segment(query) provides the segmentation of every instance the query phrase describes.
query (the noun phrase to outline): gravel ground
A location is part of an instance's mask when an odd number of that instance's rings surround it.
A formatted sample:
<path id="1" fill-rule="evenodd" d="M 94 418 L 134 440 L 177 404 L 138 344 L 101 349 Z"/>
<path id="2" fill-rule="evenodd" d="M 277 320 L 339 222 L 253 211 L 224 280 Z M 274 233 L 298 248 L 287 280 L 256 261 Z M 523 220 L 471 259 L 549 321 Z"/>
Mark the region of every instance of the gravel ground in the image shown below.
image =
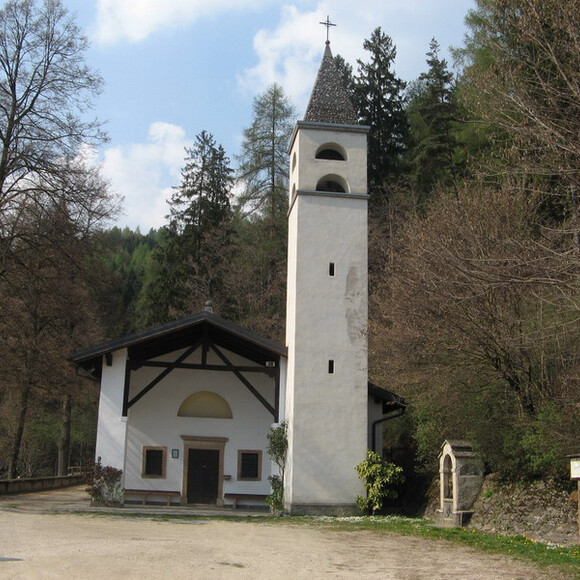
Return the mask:
<path id="1" fill-rule="evenodd" d="M 163 578 L 180 579 L 265 578 L 269 579 L 362 578 L 379 578 L 387 580 L 544 580 L 557 577 L 506 557 L 485 555 L 450 543 L 361 531 L 339 531 L 312 526 L 283 524 L 262 520 L 257 514 L 253 520 L 161 520 L 159 515 L 167 510 L 161 508 L 131 509 L 122 511 L 145 511 L 142 518 L 119 517 L 113 509 L 106 513 L 85 513 L 89 506 L 79 489 L 14 496 L 0 496 L 0 579 L 136 579 Z M 171 508 L 173 513 L 184 508 Z"/>

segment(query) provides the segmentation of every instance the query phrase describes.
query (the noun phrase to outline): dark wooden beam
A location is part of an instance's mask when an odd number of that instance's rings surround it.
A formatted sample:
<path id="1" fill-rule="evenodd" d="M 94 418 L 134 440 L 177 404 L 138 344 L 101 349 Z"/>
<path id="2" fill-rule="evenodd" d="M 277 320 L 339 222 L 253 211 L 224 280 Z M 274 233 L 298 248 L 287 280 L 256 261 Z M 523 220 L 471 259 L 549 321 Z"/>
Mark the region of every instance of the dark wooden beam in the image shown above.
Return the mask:
<path id="1" fill-rule="evenodd" d="M 218 348 L 217 346 L 212 344 L 211 348 L 231 371 L 262 404 L 275 418 L 276 416 L 276 411 L 274 408 L 241 373 Z"/>
<path id="2" fill-rule="evenodd" d="M 124 390 L 123 393 L 123 407 L 122 416 L 125 417 L 127 416 L 129 405 L 129 401 L 130 381 L 132 368 L 129 360 L 125 360 L 125 365 Z"/>
<path id="3" fill-rule="evenodd" d="M 210 347 L 209 331 L 209 327 L 207 323 L 203 325 L 203 333 L 202 356 L 202 365 L 207 365 L 207 354 Z"/>
<path id="4" fill-rule="evenodd" d="M 128 359 L 126 369 L 123 413 L 126 417 L 128 409 L 146 395 L 175 369 L 198 370 L 229 372 L 233 373 L 238 379 L 258 400 L 273 416 L 275 421 L 279 421 L 280 401 L 280 366 L 268 367 L 249 365 L 235 365 L 225 355 L 211 340 L 208 333 L 204 330 L 203 337 L 188 349 L 176 360 L 171 362 L 134 359 Z M 164 370 L 135 396 L 129 400 L 129 391 L 131 370 L 142 367 L 162 368 Z M 271 405 L 242 373 L 264 373 L 275 378 L 275 406 Z M 202 348 L 202 363 L 184 363 L 186 359 L 201 346 Z M 210 349 L 221 359 L 224 365 L 207 364 L 207 354 Z"/>
<path id="5" fill-rule="evenodd" d="M 199 346 L 199 341 L 185 351 L 178 359 L 164 370 L 152 381 L 128 402 L 127 408 L 129 408 L 133 405 L 149 392 L 176 368 L 180 364 L 194 352 Z M 128 361 L 128 367 L 130 361 Z"/>
<path id="6" fill-rule="evenodd" d="M 177 364 L 172 362 L 154 361 L 140 361 L 140 366 L 145 367 L 166 368 L 170 367 L 179 369 L 194 370 L 199 370 L 220 371 L 231 372 L 231 368 L 224 365 L 219 365 L 192 363 L 181 363 Z M 234 365 L 241 372 L 251 372 L 262 373 L 274 376 L 273 369 L 260 366 L 244 366 Z"/>
<path id="7" fill-rule="evenodd" d="M 280 368 L 278 365 L 275 370 L 276 370 L 275 379 L 275 405 L 274 422 L 277 423 L 279 422 L 280 406 Z"/>

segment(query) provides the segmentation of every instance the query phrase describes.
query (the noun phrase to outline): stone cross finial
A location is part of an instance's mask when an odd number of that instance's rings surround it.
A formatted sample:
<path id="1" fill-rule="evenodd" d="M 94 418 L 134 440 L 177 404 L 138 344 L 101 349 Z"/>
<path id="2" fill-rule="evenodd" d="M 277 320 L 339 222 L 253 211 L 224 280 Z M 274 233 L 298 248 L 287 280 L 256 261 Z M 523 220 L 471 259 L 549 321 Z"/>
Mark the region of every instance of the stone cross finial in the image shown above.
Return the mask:
<path id="1" fill-rule="evenodd" d="M 327 14 L 327 18 L 326 21 L 322 22 L 319 22 L 319 24 L 326 26 L 327 30 L 327 36 L 326 43 L 327 45 L 330 44 L 329 37 L 329 33 L 330 27 L 336 26 L 336 24 L 330 22 L 329 16 Z"/>

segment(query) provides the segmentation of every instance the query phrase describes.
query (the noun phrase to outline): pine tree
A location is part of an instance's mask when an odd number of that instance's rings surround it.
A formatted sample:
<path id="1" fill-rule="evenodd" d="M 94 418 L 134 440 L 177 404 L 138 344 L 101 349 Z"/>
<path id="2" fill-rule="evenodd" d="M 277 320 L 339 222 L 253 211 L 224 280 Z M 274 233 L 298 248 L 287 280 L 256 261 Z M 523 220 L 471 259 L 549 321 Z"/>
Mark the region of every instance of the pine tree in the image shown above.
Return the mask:
<path id="1" fill-rule="evenodd" d="M 253 101 L 254 118 L 251 126 L 244 130 L 238 175 L 243 191 L 239 198 L 236 247 L 237 268 L 231 268 L 227 275 L 230 281 L 231 297 L 236 303 L 232 306 L 238 321 L 270 337 L 280 339 L 283 324 L 284 296 L 286 265 L 286 243 L 289 170 L 287 148 L 294 126 L 295 110 L 279 85 L 273 84 Z"/>
<path id="2" fill-rule="evenodd" d="M 207 233 L 230 217 L 230 196 L 233 183 L 232 172 L 225 151 L 221 145 L 217 145 L 213 136 L 204 130 L 196 136 L 196 140 L 192 148 L 186 148 L 185 166 L 182 171 L 180 186 L 175 189 L 170 201 L 170 229 L 174 230 L 181 238 L 180 243 L 188 245 L 188 250 L 194 259 L 198 260 L 201 256 L 203 238 Z"/>
<path id="3" fill-rule="evenodd" d="M 157 281 L 158 262 L 153 258 L 162 236 L 162 231 L 152 230 L 147 234 L 141 234 L 139 228 L 134 231 L 127 228 L 121 229 L 115 227 L 102 233 L 98 236 L 102 249 L 102 261 L 109 274 L 108 292 L 102 297 L 106 305 L 104 322 L 110 336 L 120 336 L 132 333 L 142 328 L 140 316 L 143 311 L 145 294 L 143 287 Z"/>
<path id="4" fill-rule="evenodd" d="M 359 112 L 361 123 L 371 126 L 368 144 L 368 177 L 371 201 L 383 195 L 385 182 L 394 180 L 402 174 L 402 157 L 406 150 L 409 130 L 405 110 L 405 92 L 406 83 L 397 76 L 392 69 L 396 55 L 396 49 L 391 38 L 378 27 L 373 32 L 370 39 L 364 41 L 363 48 L 371 54 L 368 63 L 358 59 L 358 72 L 355 79 L 355 106 Z"/>
<path id="5" fill-rule="evenodd" d="M 415 93 L 407 110 L 411 132 L 411 144 L 409 159 L 412 169 L 412 175 L 420 206 L 424 205 L 437 185 L 455 188 L 456 167 L 454 156 L 454 150 L 457 144 L 454 134 L 454 123 L 457 119 L 457 106 L 454 93 L 453 74 L 448 70 L 446 60 L 439 57 L 439 45 L 434 38 L 430 44 L 427 61 L 428 72 L 421 74 L 415 87 Z"/>
<path id="6" fill-rule="evenodd" d="M 243 139 L 239 161 L 239 180 L 244 186 L 244 190 L 239 199 L 240 205 L 244 212 L 255 213 L 275 219 L 286 214 L 288 178 L 289 174 L 287 148 L 294 124 L 295 110 L 281 87 L 274 83 L 262 94 L 255 98 L 253 105 L 254 117 L 251 126 L 243 130 Z"/>
<path id="7" fill-rule="evenodd" d="M 202 304 L 219 292 L 221 266 L 228 257 L 227 247 L 231 243 L 229 222 L 231 218 L 230 199 L 233 181 L 229 160 L 222 146 L 217 144 L 210 132 L 202 131 L 196 138 L 194 145 L 186 150 L 186 157 L 180 184 L 175 190 L 170 200 L 169 225 L 160 231 L 159 246 L 154 255 L 155 259 L 149 266 L 142 294 L 139 298 L 139 319 L 146 325 L 156 324 L 199 310 Z"/>

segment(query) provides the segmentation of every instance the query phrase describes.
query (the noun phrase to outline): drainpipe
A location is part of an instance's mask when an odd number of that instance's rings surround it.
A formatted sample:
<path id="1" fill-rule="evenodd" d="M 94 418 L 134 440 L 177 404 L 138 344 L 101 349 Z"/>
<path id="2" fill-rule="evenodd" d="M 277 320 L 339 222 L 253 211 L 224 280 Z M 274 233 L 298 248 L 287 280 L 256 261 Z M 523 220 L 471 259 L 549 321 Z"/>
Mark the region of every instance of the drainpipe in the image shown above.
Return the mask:
<path id="1" fill-rule="evenodd" d="M 377 420 L 372 423 L 372 450 L 376 452 L 376 426 L 381 423 L 385 422 L 389 420 L 397 418 L 401 416 L 405 413 L 405 407 L 401 407 L 396 411 Z"/>

